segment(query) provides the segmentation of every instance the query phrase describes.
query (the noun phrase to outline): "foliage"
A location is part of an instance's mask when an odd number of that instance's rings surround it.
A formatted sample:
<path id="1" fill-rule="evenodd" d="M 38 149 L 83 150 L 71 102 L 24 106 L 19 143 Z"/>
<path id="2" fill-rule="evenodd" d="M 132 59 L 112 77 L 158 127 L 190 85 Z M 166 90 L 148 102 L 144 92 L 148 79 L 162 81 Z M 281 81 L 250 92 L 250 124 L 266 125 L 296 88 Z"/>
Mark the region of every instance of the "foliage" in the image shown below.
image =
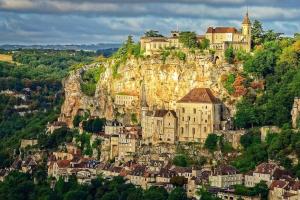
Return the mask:
<path id="1" fill-rule="evenodd" d="M 229 64 L 233 64 L 234 62 L 235 56 L 234 51 L 231 45 L 230 47 L 225 50 L 225 59 Z"/>
<path id="2" fill-rule="evenodd" d="M 200 199 L 201 200 L 222 200 L 219 198 L 212 195 L 214 194 L 212 194 L 209 192 L 208 192 L 206 188 L 200 188 L 200 189 L 196 191 L 197 195 L 201 196 Z"/>
<path id="3" fill-rule="evenodd" d="M 242 185 L 236 185 L 234 186 L 235 194 L 238 195 L 255 196 L 260 196 L 262 200 L 267 200 L 268 198 L 268 192 L 269 190 L 267 184 L 265 182 L 261 181 L 261 182 L 257 184 L 253 187 L 252 188 L 248 188 Z"/>
<path id="4" fill-rule="evenodd" d="M 165 188 L 161 187 L 158 187 L 152 186 L 144 192 L 144 200 L 164 200 L 168 199 L 168 193 Z"/>
<path id="5" fill-rule="evenodd" d="M 209 134 L 208 137 L 207 137 L 205 142 L 204 145 L 205 148 L 212 152 L 216 150 L 217 150 L 218 143 L 219 139 L 217 135 L 215 134 Z"/>
<path id="6" fill-rule="evenodd" d="M 175 187 L 177 188 L 173 189 L 169 195 L 168 200 L 188 200 L 186 192 L 182 187 Z"/>
<path id="7" fill-rule="evenodd" d="M 163 35 L 159 34 L 159 32 L 154 30 L 150 30 L 146 32 L 145 31 L 145 35 L 144 33 L 145 37 L 163 37 Z"/>
<path id="8" fill-rule="evenodd" d="M 163 50 L 161 53 L 161 59 L 163 60 L 164 64 L 167 58 L 170 54 L 170 51 L 168 50 Z"/>
<path id="9" fill-rule="evenodd" d="M 188 165 L 188 159 L 186 155 L 180 154 L 181 155 L 176 155 L 173 159 L 172 163 L 177 166 L 183 167 L 187 167 Z"/>
<path id="10" fill-rule="evenodd" d="M 185 31 L 187 32 L 180 32 L 179 37 L 179 42 L 183 44 L 185 46 L 183 47 L 192 48 L 197 48 L 199 45 L 197 40 L 197 36 L 195 32 Z M 204 44 L 204 46 L 206 45 L 208 44 Z"/>
<path id="11" fill-rule="evenodd" d="M 175 51 L 175 56 L 180 60 L 185 61 L 186 59 L 186 54 L 185 53 L 181 51 L 177 51 L 176 53 Z"/>
<path id="12" fill-rule="evenodd" d="M 82 76 L 82 80 L 80 85 L 81 87 L 81 91 L 88 96 L 93 96 L 95 95 L 96 85 L 98 82 L 102 73 L 104 73 L 105 69 L 103 66 L 99 66 L 101 67 L 97 67 L 91 68 L 83 72 Z"/>
<path id="13" fill-rule="evenodd" d="M 282 39 L 276 41 L 268 42 L 264 44 L 259 48 L 254 51 L 254 55 L 245 61 L 244 68 L 248 76 L 256 77 L 256 79 L 264 78 L 264 92 L 257 91 L 257 94 L 253 93 L 244 96 L 244 97 L 237 105 L 237 110 L 235 118 L 235 123 L 238 128 L 246 128 L 254 126 L 271 125 L 281 126 L 287 123 L 290 123 L 290 112 L 294 98 L 300 95 L 299 89 L 300 83 L 299 56 L 300 49 L 299 47 L 300 43 L 299 40 Z"/>
<path id="14" fill-rule="evenodd" d="M 170 183 L 175 186 L 178 187 L 183 187 L 185 183 L 186 184 L 187 183 L 187 179 L 183 176 L 174 176 L 170 179 Z"/>
<path id="15" fill-rule="evenodd" d="M 204 38 L 200 43 L 199 45 L 200 49 L 205 50 L 203 49 L 208 49 L 210 45 L 210 41 L 208 39 Z"/>
<path id="16" fill-rule="evenodd" d="M 137 116 L 136 113 L 131 113 L 131 121 L 133 124 L 137 124 L 138 122 Z"/>
<path id="17" fill-rule="evenodd" d="M 227 90 L 229 94 L 233 94 L 235 91 L 233 84 L 235 81 L 235 74 L 229 74 L 226 78 L 224 84 L 225 89 Z"/>
<path id="18" fill-rule="evenodd" d="M 96 118 L 92 118 L 84 121 L 82 122 L 83 130 L 87 132 L 93 133 L 97 133 L 103 130 L 104 124 L 105 126 L 105 120 L 106 122 L 105 118 L 101 118 L 97 117 Z"/>
<path id="19" fill-rule="evenodd" d="M 74 136 L 78 133 L 73 130 L 71 130 L 65 127 L 62 127 L 62 128 L 54 130 L 52 134 L 48 135 L 49 134 L 43 134 L 39 136 L 38 141 L 39 146 L 44 149 L 53 150 L 51 149 L 55 150 L 61 145 L 65 143 L 71 142 L 73 137 Z"/>

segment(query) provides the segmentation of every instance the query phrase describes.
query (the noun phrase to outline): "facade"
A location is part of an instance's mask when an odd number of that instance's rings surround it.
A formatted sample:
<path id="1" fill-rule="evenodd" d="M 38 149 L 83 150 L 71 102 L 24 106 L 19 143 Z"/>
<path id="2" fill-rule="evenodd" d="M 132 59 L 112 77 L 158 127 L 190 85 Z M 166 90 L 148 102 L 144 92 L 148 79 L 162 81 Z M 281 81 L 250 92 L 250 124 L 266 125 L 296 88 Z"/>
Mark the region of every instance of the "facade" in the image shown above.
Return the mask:
<path id="1" fill-rule="evenodd" d="M 176 134 L 177 132 L 177 118 L 176 114 L 174 110 L 167 110 L 162 109 L 158 110 L 152 111 L 147 112 L 147 113 L 142 120 L 143 121 L 142 125 L 143 137 L 144 143 L 148 144 L 152 144 L 165 143 L 174 144 L 177 138 Z"/>
<path id="2" fill-rule="evenodd" d="M 214 169 L 212 173 L 209 177 L 209 181 L 211 186 L 214 187 L 223 188 L 227 188 L 234 185 L 241 184 L 243 183 L 243 175 L 238 172 L 234 167 L 227 165 L 221 165 Z"/>
<path id="3" fill-rule="evenodd" d="M 225 191 L 221 191 L 217 193 L 217 197 L 221 198 L 219 199 L 228 200 L 226 199 L 235 200 L 261 200 L 261 197 L 257 196 L 252 196 L 238 195 L 234 194 L 234 191 L 226 190 Z"/>
<path id="4" fill-rule="evenodd" d="M 118 105 L 127 107 L 131 107 L 135 106 L 138 101 L 138 96 L 136 94 L 126 93 L 118 93 L 117 95 L 116 93 L 115 100 L 115 104 Z"/>
<path id="5" fill-rule="evenodd" d="M 209 134 L 214 132 L 214 130 L 220 130 L 221 120 L 221 105 L 218 100 L 213 94 L 210 89 L 206 88 L 194 88 L 190 92 L 177 102 L 176 107 L 177 107 L 176 112 L 178 119 L 178 138 L 180 142 L 204 142 Z"/>

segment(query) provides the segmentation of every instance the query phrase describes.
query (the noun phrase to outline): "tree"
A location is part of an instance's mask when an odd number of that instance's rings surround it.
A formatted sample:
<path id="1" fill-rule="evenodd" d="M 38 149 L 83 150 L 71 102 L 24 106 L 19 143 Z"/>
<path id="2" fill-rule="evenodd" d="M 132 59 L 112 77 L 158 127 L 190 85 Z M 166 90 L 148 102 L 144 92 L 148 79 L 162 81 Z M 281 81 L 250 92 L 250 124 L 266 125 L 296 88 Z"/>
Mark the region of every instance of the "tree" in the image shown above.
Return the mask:
<path id="1" fill-rule="evenodd" d="M 176 188 L 172 190 L 168 198 L 168 200 L 188 200 L 186 192 L 182 187 L 176 187 Z"/>
<path id="2" fill-rule="evenodd" d="M 147 200 L 164 200 L 168 199 L 168 193 L 165 188 L 159 187 L 151 186 L 149 189 L 144 192 L 144 199 Z"/>
<path id="3" fill-rule="evenodd" d="M 147 37 L 163 37 L 163 35 L 159 34 L 159 32 L 154 30 L 150 30 L 144 33 L 146 34 L 143 34 Z"/>
<path id="4" fill-rule="evenodd" d="M 190 48 L 196 48 L 198 47 L 198 43 L 196 34 L 197 33 L 188 31 L 186 32 L 180 32 L 179 37 L 179 42 L 183 44 L 185 47 Z"/>
<path id="5" fill-rule="evenodd" d="M 207 49 L 208 49 L 210 44 L 210 41 L 208 39 L 204 38 L 200 43 L 199 47 L 200 45 L 200 49 L 204 49 L 202 50 Z"/>
<path id="6" fill-rule="evenodd" d="M 212 152 L 216 150 L 217 150 L 218 143 L 218 139 L 219 137 L 215 134 L 209 134 L 208 137 L 207 137 L 205 142 L 204 145 L 205 148 Z"/>
<path id="7" fill-rule="evenodd" d="M 254 20 L 253 24 L 252 25 L 251 33 L 252 37 L 252 47 L 262 44 L 263 40 L 263 28 L 261 22 L 257 20 Z"/>
<path id="8" fill-rule="evenodd" d="M 186 167 L 188 164 L 188 159 L 186 155 L 180 154 L 181 155 L 176 155 L 173 159 L 173 164 L 177 166 L 184 167 Z"/>
<path id="9" fill-rule="evenodd" d="M 171 184 L 177 187 L 180 187 L 185 186 L 183 185 L 187 183 L 187 179 L 185 177 L 181 176 L 175 176 L 171 178 L 170 181 Z"/>
<path id="10" fill-rule="evenodd" d="M 225 50 L 225 59 L 229 64 L 233 64 L 234 62 L 235 54 L 234 56 L 234 51 L 231 45 L 230 47 Z"/>

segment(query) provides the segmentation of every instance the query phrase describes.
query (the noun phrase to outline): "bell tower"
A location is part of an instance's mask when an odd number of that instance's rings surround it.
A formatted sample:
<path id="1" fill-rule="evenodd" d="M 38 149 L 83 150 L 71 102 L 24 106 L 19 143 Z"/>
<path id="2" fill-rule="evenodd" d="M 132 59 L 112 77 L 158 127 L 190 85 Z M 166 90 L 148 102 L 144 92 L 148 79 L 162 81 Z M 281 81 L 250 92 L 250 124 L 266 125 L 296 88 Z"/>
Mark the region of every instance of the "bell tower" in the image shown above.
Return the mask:
<path id="1" fill-rule="evenodd" d="M 251 49 L 251 22 L 249 18 L 248 11 L 248 9 L 246 13 L 246 14 L 243 19 L 242 26 L 242 35 L 243 35 L 245 39 L 248 44 L 248 46 L 247 50 L 250 51 Z"/>

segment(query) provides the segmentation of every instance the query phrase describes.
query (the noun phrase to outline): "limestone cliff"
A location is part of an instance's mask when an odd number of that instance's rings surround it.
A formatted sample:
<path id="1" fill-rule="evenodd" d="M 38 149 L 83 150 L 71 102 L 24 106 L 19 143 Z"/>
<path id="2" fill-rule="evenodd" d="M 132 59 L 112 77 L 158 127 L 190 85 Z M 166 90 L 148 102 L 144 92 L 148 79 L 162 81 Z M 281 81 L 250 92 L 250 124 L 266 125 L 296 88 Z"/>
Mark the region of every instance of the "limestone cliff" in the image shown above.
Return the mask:
<path id="1" fill-rule="evenodd" d="M 117 76 L 113 75 L 112 65 L 115 61 L 110 59 L 102 63 L 94 63 L 71 73 L 64 82 L 65 97 L 65 101 L 62 107 L 61 112 L 60 121 L 64 121 L 71 127 L 73 118 L 78 112 L 89 111 L 91 116 L 106 117 L 108 120 L 117 117 L 127 123 L 130 113 L 139 113 L 140 105 L 138 101 L 132 108 L 124 108 L 114 105 L 114 101 L 116 93 L 124 92 L 135 93 L 140 97 L 141 85 L 143 81 L 145 83 L 147 100 L 150 107 L 175 109 L 176 101 L 189 92 L 192 88 L 199 87 L 208 87 L 214 92 L 215 96 L 222 100 L 231 111 L 234 110 L 234 98 L 228 95 L 227 91 L 223 87 L 221 81 L 221 76 L 238 70 L 238 67 L 220 62 L 214 64 L 209 56 L 193 54 L 187 54 L 186 61 L 181 60 L 175 56 L 169 56 L 164 62 L 159 56 L 155 56 L 144 58 L 130 58 L 124 63 L 119 66 Z M 105 72 L 101 76 L 96 88 L 95 96 L 91 97 L 84 95 L 80 89 L 81 74 L 90 67 L 96 67 L 102 64 L 105 68 Z"/>

